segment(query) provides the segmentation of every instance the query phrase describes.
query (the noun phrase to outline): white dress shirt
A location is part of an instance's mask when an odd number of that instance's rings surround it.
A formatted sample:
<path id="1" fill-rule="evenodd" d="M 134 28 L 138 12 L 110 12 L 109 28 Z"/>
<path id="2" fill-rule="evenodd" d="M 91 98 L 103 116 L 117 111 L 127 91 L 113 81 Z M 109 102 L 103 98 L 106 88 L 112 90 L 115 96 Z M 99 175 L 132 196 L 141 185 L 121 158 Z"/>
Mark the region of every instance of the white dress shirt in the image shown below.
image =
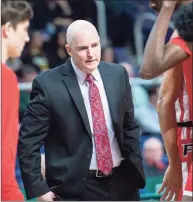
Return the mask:
<path id="1" fill-rule="evenodd" d="M 98 87 L 101 99 L 105 117 L 108 133 L 110 144 L 110 145 L 113 161 L 114 168 L 115 167 L 119 166 L 123 158 L 122 158 L 119 146 L 115 136 L 110 112 L 107 98 L 102 79 L 99 71 L 98 68 L 92 72 L 92 74 L 95 80 L 94 82 L 97 86 Z M 71 57 L 71 62 L 77 78 L 83 98 L 87 113 L 91 130 L 92 134 L 93 151 L 91 160 L 90 169 L 91 170 L 97 170 L 96 152 L 93 131 L 93 126 L 91 110 L 90 106 L 89 95 L 89 85 L 87 81 L 85 81 L 87 74 L 83 72 L 78 68 L 76 66 Z"/>

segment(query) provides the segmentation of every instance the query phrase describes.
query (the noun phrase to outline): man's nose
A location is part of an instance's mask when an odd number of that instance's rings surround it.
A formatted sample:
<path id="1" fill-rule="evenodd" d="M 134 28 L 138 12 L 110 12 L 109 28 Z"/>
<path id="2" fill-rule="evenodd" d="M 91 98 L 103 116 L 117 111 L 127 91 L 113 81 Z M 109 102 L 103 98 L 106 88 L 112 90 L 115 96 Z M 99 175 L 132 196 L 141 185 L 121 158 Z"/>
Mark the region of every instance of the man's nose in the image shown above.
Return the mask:
<path id="1" fill-rule="evenodd" d="M 27 33 L 25 41 L 26 43 L 29 42 L 30 39 L 28 34 Z"/>
<path id="2" fill-rule="evenodd" d="M 88 50 L 88 56 L 91 57 L 94 55 L 93 51 L 90 47 Z"/>

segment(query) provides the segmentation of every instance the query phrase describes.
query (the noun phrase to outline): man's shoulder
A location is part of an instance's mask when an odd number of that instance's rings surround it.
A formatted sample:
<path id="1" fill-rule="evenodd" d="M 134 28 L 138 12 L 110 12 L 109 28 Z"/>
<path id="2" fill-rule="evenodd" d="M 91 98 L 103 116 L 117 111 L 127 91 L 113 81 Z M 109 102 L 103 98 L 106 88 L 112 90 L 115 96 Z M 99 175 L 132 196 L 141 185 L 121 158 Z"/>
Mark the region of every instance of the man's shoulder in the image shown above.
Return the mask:
<path id="1" fill-rule="evenodd" d="M 102 61 L 101 60 L 100 65 L 105 65 L 109 67 L 118 68 L 123 67 L 119 64 L 114 63 L 112 62 L 108 62 Z"/>
<path id="2" fill-rule="evenodd" d="M 66 64 L 65 63 L 61 65 L 54 68 L 40 73 L 36 78 L 36 79 L 41 81 L 44 80 L 49 80 L 47 79 L 51 80 L 56 78 L 54 77 L 56 77 L 62 73 L 62 71 Z"/>
<path id="3" fill-rule="evenodd" d="M 125 72 L 125 68 L 119 64 L 114 63 L 110 62 L 106 62 L 102 61 L 100 62 L 100 66 L 106 66 L 104 67 L 108 69 L 108 71 L 115 72 Z"/>

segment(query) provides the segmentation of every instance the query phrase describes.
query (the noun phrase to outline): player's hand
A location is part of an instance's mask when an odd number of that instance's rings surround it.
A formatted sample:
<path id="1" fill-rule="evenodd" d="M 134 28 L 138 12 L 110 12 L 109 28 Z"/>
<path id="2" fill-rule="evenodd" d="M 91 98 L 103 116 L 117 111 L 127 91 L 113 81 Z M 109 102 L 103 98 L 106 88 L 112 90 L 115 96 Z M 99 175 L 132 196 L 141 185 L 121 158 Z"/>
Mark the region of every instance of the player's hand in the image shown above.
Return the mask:
<path id="1" fill-rule="evenodd" d="M 50 192 L 47 193 L 39 197 L 38 196 L 38 201 L 55 201 L 52 199 L 56 198 L 55 194 L 54 193 L 50 191 Z"/>
<path id="2" fill-rule="evenodd" d="M 171 201 L 175 195 L 174 201 L 177 201 L 179 196 L 180 191 L 182 187 L 182 177 L 181 164 L 180 162 L 176 164 L 171 166 L 172 165 L 169 165 L 165 173 L 162 184 L 161 188 L 159 189 L 158 194 L 160 194 L 164 190 L 163 195 L 160 200 L 164 200 Z"/>

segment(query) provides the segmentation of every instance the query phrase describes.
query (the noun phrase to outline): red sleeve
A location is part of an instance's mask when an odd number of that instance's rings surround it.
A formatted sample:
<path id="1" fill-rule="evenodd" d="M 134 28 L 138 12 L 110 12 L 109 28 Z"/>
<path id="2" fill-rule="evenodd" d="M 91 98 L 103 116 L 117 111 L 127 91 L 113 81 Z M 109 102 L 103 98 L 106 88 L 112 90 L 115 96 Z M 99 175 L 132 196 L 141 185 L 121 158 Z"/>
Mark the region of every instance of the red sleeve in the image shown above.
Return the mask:
<path id="1" fill-rule="evenodd" d="M 171 40 L 170 42 L 179 46 L 189 55 L 192 56 L 192 53 L 188 47 L 186 43 L 183 39 L 179 37 L 176 37 L 172 39 Z"/>
<path id="2" fill-rule="evenodd" d="M 19 188 L 16 180 L 15 171 L 16 158 L 18 138 L 18 131 L 19 127 L 18 122 L 19 97 L 19 92 L 17 84 L 17 79 L 15 75 L 12 70 L 2 64 L 2 201 L 10 200 L 14 201 L 21 200 L 25 200 Z"/>

